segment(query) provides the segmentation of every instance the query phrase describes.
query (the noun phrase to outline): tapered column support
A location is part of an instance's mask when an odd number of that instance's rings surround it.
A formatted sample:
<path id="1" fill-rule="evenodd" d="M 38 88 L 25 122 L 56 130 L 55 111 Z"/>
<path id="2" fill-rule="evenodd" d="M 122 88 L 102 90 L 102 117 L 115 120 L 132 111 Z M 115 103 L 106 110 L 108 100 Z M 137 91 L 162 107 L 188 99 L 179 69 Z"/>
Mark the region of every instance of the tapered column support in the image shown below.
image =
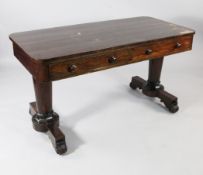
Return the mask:
<path id="1" fill-rule="evenodd" d="M 30 111 L 29 111 L 32 117 L 33 126 L 36 131 L 43 132 L 48 132 L 48 134 L 56 151 L 58 154 L 62 154 L 66 152 L 67 148 L 65 140 L 65 136 L 59 128 L 59 118 L 58 114 L 53 111 L 52 106 L 52 82 L 42 82 L 37 80 L 33 78 L 34 88 L 35 92 L 36 102 L 34 102 L 30 103 Z"/>
<path id="2" fill-rule="evenodd" d="M 136 76 L 132 78 L 132 80 L 130 84 L 130 87 L 133 89 L 138 89 L 136 88 L 142 89 L 143 94 L 150 97 L 158 97 L 165 105 L 171 113 L 173 113 L 177 112 L 179 108 L 178 105 L 178 98 L 169 93 L 164 90 L 164 86 L 160 84 L 160 80 L 162 67 L 164 58 L 162 58 L 164 57 L 160 58 L 149 60 L 149 67 L 148 80 L 146 81 L 140 77 Z"/>

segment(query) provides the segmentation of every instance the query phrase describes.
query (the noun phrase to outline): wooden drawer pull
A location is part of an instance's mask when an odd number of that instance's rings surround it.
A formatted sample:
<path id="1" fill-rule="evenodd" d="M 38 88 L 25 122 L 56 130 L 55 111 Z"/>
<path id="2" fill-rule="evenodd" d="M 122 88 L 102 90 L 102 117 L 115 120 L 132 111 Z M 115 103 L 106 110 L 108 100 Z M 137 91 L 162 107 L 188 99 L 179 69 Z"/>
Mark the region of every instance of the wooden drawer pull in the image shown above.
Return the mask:
<path id="1" fill-rule="evenodd" d="M 151 49 L 147 49 L 145 52 L 146 55 L 148 55 L 152 54 L 153 51 Z"/>
<path id="2" fill-rule="evenodd" d="M 76 71 L 77 67 L 77 66 L 73 64 L 74 65 L 70 65 L 68 68 L 68 71 L 71 72 L 71 73 Z"/>
<path id="3" fill-rule="evenodd" d="M 117 58 L 113 56 L 109 58 L 108 61 L 108 62 L 112 64 L 116 62 L 117 60 Z"/>
<path id="4" fill-rule="evenodd" d="M 179 48 L 183 45 L 182 44 L 177 42 L 175 47 L 178 48 Z"/>

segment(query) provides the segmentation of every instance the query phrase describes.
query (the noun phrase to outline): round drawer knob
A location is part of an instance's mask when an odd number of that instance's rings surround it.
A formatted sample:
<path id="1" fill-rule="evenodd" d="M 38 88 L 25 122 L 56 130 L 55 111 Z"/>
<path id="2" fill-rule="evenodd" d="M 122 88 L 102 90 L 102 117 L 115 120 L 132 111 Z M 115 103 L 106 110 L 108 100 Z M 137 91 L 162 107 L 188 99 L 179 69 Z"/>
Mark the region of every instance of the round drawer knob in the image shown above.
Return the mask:
<path id="1" fill-rule="evenodd" d="M 181 43 L 176 43 L 176 48 L 179 48 L 183 45 Z"/>
<path id="2" fill-rule="evenodd" d="M 111 64 L 116 62 L 117 60 L 117 58 L 113 56 L 109 58 L 108 60 L 109 64 L 110 62 Z"/>
<path id="3" fill-rule="evenodd" d="M 71 72 L 75 72 L 77 68 L 77 66 L 73 64 L 72 66 L 71 64 L 68 68 L 68 71 Z"/>
<path id="4" fill-rule="evenodd" d="M 147 49 L 145 52 L 146 55 L 148 55 L 152 54 L 153 51 L 151 49 Z"/>

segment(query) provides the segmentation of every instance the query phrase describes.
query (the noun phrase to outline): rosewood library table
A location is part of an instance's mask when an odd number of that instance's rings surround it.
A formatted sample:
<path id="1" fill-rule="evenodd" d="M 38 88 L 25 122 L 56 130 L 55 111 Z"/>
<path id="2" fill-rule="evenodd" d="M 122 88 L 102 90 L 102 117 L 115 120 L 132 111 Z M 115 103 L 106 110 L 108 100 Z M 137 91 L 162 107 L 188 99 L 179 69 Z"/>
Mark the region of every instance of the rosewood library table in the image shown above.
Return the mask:
<path id="1" fill-rule="evenodd" d="M 142 61 L 149 60 L 149 73 L 147 81 L 137 76 L 133 76 L 130 86 L 133 89 L 142 89 L 143 94 L 152 97 L 158 97 L 165 105 L 170 112 L 175 113 L 178 109 L 177 98 L 164 90 L 164 86 L 160 84 L 160 77 L 164 56 L 186 51 L 191 50 L 192 46 L 194 31 L 190 29 L 150 17 L 138 17 L 126 19 L 116 20 L 83 24 L 31 31 L 11 34 L 10 38 L 13 44 L 14 54 L 17 58 L 31 74 L 33 78 L 36 100 L 36 102 L 30 103 L 30 112 L 32 119 L 34 129 L 41 132 L 48 132 L 55 149 L 58 154 L 64 154 L 67 150 L 65 136 L 59 128 L 59 116 L 52 110 L 52 81 L 68 78 L 84 74 Z"/>

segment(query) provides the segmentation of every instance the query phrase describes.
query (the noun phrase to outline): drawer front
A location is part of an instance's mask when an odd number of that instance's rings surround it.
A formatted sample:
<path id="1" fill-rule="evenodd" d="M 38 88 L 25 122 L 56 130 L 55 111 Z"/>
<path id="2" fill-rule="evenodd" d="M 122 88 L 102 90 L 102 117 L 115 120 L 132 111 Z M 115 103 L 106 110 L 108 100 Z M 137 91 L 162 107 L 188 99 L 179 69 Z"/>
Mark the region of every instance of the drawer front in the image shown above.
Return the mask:
<path id="1" fill-rule="evenodd" d="M 190 50 L 192 49 L 193 36 L 189 35 L 188 36 L 176 37 L 177 38 L 167 39 L 162 41 L 158 41 L 152 42 L 145 44 L 141 44 L 137 46 L 129 48 L 129 51 L 131 55 L 132 59 L 133 62 L 146 60 L 156 58 L 158 58 L 172 54 L 173 54 Z"/>
<path id="2" fill-rule="evenodd" d="M 150 59 L 159 58 L 168 55 L 189 50 L 191 50 L 192 46 L 192 42 L 193 36 L 185 36 L 156 41 L 149 42 L 145 44 L 139 44 L 109 51 L 102 52 L 95 54 L 86 56 L 82 56 L 77 58 L 67 60 L 59 61 L 54 62 L 49 65 L 49 74 L 51 80 L 58 80 L 64 78 L 75 76 L 87 73 L 93 72 L 110 68 L 119 66 Z"/>
<path id="3" fill-rule="evenodd" d="M 88 56 L 77 58 L 72 60 L 59 62 L 54 64 L 51 64 L 49 68 L 50 75 L 50 79 L 52 80 L 56 80 L 64 78 L 69 77 L 75 76 L 87 73 L 93 72 L 110 68 L 119 66 L 120 65 L 129 64 L 127 63 L 131 61 L 130 53 L 129 55 L 128 49 L 124 49 L 126 50 L 118 50 L 115 52 L 109 52 L 92 56 Z"/>

